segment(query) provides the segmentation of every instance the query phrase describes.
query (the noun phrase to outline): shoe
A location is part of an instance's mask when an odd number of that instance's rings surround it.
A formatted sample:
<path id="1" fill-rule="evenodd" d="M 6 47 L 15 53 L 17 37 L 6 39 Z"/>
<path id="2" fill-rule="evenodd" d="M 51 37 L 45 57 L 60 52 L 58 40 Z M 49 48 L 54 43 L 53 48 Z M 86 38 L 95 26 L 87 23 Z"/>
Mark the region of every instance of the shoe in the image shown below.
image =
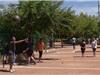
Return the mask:
<path id="1" fill-rule="evenodd" d="M 33 62 L 34 66 L 36 63 L 36 61 L 34 59 Z"/>
<path id="2" fill-rule="evenodd" d="M 14 66 L 18 65 L 16 64 L 18 63 L 13 63 Z"/>
<path id="3" fill-rule="evenodd" d="M 36 65 L 36 62 L 34 60 L 34 65 Z"/>
<path id="4" fill-rule="evenodd" d="M 15 69 L 11 69 L 13 70 L 14 73 L 15 71 Z"/>
<path id="5" fill-rule="evenodd" d="M 16 71 L 14 70 L 16 69 L 11 69 L 10 71 L 11 73 Z"/>
<path id="6" fill-rule="evenodd" d="M 10 71 L 12 74 L 14 72 L 12 68 Z"/>
<path id="7" fill-rule="evenodd" d="M 44 62 L 39 60 L 38 63 L 42 63 Z"/>

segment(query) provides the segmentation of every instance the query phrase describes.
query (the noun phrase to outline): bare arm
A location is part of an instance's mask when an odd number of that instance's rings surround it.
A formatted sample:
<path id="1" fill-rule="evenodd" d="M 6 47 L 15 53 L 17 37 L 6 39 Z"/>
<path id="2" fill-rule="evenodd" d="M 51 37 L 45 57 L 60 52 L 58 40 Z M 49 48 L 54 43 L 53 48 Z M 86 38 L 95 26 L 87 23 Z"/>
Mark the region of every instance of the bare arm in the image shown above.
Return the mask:
<path id="1" fill-rule="evenodd" d="M 23 40 L 13 41 L 10 42 L 12 43 L 16 43 L 14 44 L 20 43 L 26 40 L 24 38 Z"/>
<path id="2" fill-rule="evenodd" d="M 20 43 L 24 41 L 25 41 L 25 39 L 23 40 L 15 41 L 15 43 Z"/>
<path id="3" fill-rule="evenodd" d="M 29 48 L 26 48 L 23 52 L 23 53 L 27 52 Z"/>

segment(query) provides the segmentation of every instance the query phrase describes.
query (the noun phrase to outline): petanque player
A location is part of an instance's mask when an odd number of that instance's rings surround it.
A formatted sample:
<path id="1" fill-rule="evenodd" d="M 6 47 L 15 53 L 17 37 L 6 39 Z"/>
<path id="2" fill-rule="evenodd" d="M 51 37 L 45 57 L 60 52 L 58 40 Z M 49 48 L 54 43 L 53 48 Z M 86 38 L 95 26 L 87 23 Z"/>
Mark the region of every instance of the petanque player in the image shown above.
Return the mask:
<path id="1" fill-rule="evenodd" d="M 39 62 L 43 62 L 41 60 L 43 53 L 44 48 L 45 50 L 45 45 L 43 39 L 44 38 L 40 38 L 40 39 L 37 44 L 36 49 L 39 53 Z"/>
<path id="2" fill-rule="evenodd" d="M 28 59 L 28 64 L 30 64 L 32 58 L 33 63 L 36 64 L 36 62 L 34 56 L 33 49 L 33 45 L 32 38 L 27 38 L 25 41 L 27 45 L 27 47 L 25 51 L 24 50 L 24 54 L 26 52 Z"/>
<path id="3" fill-rule="evenodd" d="M 13 36 L 11 41 L 10 42 L 9 54 L 8 61 L 10 68 L 9 66 L 9 71 L 12 72 L 16 71 L 13 69 L 13 66 L 15 62 L 15 55 L 16 45 L 17 43 L 21 43 L 21 42 L 25 41 L 25 39 L 23 40 L 16 41 L 16 40 L 15 36 Z"/>

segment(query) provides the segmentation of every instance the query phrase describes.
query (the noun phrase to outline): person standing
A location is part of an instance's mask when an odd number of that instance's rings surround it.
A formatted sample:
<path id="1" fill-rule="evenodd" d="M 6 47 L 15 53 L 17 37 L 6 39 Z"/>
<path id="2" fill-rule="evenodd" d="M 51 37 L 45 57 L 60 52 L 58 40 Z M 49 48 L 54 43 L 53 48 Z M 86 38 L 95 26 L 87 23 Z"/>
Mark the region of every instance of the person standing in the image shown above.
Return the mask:
<path id="1" fill-rule="evenodd" d="M 82 40 L 81 44 L 80 44 L 82 56 L 83 58 L 86 48 L 86 44 L 85 40 Z"/>
<path id="2" fill-rule="evenodd" d="M 64 44 L 63 39 L 61 39 L 61 48 L 63 48 Z"/>
<path id="3" fill-rule="evenodd" d="M 76 38 L 74 36 L 72 39 L 73 49 L 75 49 L 76 42 Z"/>
<path id="4" fill-rule="evenodd" d="M 53 46 L 53 40 L 51 39 L 49 39 L 49 48 L 52 48 Z"/>
<path id="5" fill-rule="evenodd" d="M 3 58 L 3 68 L 6 66 L 4 65 L 8 63 L 7 58 L 8 60 L 9 51 L 9 47 L 8 43 L 5 43 L 5 46 L 3 48 L 3 54 L 2 52 Z"/>
<path id="6" fill-rule="evenodd" d="M 25 41 L 25 39 L 23 40 L 16 41 L 16 40 L 15 36 L 12 36 L 12 40 L 10 42 L 9 55 L 8 59 L 9 67 L 10 67 L 9 70 L 10 72 L 14 72 L 15 70 L 14 71 L 13 66 L 15 62 L 15 56 L 16 44 L 21 42 Z"/>
<path id="7" fill-rule="evenodd" d="M 92 43 L 91 42 L 91 39 L 89 37 L 88 39 L 88 44 Z"/>
<path id="8" fill-rule="evenodd" d="M 41 60 L 43 53 L 44 48 L 45 50 L 45 45 L 43 39 L 44 38 L 40 38 L 40 39 L 37 44 L 36 49 L 39 53 L 39 62 L 43 62 Z"/>
<path id="9" fill-rule="evenodd" d="M 93 52 L 94 57 L 96 54 L 97 45 L 97 41 L 94 37 L 91 44 L 91 45 Z"/>

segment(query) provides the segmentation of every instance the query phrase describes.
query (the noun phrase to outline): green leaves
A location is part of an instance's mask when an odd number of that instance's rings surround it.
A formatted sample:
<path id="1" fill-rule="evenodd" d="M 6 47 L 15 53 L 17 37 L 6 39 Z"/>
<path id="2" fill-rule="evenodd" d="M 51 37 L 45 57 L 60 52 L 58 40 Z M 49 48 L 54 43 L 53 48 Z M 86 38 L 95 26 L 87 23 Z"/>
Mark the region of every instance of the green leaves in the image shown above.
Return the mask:
<path id="1" fill-rule="evenodd" d="M 100 33 L 99 34 L 100 28 L 100 24 L 97 20 L 97 18 L 93 16 L 89 16 L 83 13 L 80 13 L 80 15 L 75 15 L 75 10 L 72 10 L 72 7 L 69 7 L 62 9 L 61 6 L 63 2 L 64 1 L 20 1 L 18 6 L 14 5 L 9 5 L 9 7 L 5 12 L 4 16 L 0 16 L 0 34 L 2 38 L 10 38 L 13 33 L 15 34 L 18 39 L 20 39 L 29 36 L 35 36 L 36 32 L 40 33 L 39 34 L 39 37 L 48 35 L 51 36 L 53 32 L 55 36 L 58 35 L 62 36 L 64 35 L 68 37 L 76 36 L 77 37 L 92 37 L 93 35 L 98 36 Z M 15 15 L 19 15 L 21 19 L 20 23 L 15 22 L 13 19 L 13 18 Z M 37 34 L 36 36 L 38 36 Z"/>

